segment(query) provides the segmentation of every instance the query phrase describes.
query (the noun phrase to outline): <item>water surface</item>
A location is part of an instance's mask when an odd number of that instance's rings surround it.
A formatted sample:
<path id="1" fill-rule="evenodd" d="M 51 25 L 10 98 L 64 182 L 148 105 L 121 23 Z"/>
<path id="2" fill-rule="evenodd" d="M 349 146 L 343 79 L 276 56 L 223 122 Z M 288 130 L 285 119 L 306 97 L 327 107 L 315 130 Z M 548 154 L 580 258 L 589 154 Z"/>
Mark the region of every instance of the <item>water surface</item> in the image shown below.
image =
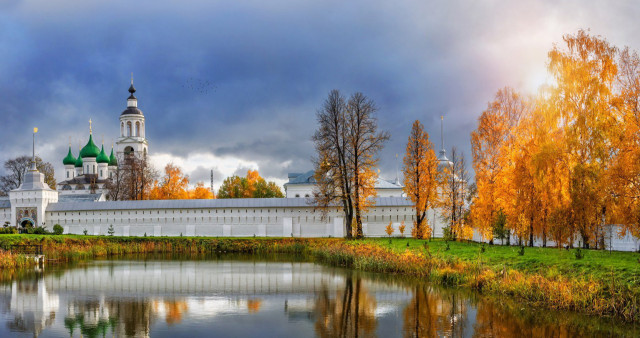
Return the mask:
<path id="1" fill-rule="evenodd" d="M 146 256 L 135 258 L 90 262 L 75 266 L 57 267 L 48 266 L 44 271 L 28 273 L 14 280 L 0 284 L 0 336 L 83 337 L 288 337 L 578 337 L 640 336 L 640 328 L 611 319 L 603 319 L 571 313 L 532 309 L 509 300 L 484 297 L 469 291 L 436 287 L 424 282 L 393 276 L 363 273 L 311 263 L 287 256 L 258 257 L 252 256 L 224 256 L 200 258 L 162 258 Z"/>

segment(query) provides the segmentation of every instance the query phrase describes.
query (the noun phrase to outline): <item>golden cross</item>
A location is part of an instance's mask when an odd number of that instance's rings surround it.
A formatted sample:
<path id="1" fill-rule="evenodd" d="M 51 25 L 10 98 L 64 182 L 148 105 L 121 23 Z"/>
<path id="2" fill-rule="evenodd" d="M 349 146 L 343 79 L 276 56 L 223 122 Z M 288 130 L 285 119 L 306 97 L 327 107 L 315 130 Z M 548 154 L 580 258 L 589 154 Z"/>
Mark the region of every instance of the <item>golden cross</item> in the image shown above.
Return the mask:
<path id="1" fill-rule="evenodd" d="M 92 121 L 90 118 L 89 122 L 90 126 L 90 134 L 92 134 Z"/>

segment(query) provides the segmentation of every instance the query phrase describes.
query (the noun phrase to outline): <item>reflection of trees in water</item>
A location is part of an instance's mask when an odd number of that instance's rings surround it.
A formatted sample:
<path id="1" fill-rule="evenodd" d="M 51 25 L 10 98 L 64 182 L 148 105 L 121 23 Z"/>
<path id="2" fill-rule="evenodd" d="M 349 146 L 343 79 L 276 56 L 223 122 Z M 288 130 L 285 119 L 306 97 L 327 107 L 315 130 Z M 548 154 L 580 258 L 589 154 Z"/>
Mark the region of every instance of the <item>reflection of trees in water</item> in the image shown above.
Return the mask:
<path id="1" fill-rule="evenodd" d="M 601 337 L 612 337 L 637 336 L 640 332 L 637 328 L 625 325 L 614 318 L 596 318 L 576 313 L 551 311 L 545 310 L 533 311 L 529 305 L 507 299 L 495 300 L 486 298 L 478 303 L 476 319 L 474 326 L 474 337 Z"/>
<path id="2" fill-rule="evenodd" d="M 426 285 L 418 285 L 415 289 L 412 300 L 407 306 L 404 311 L 404 332 L 406 337 L 433 337 L 437 336 L 462 337 L 466 327 L 465 326 L 467 314 L 467 306 L 465 302 L 465 298 L 455 293 L 447 293 L 434 291 Z"/>
<path id="3" fill-rule="evenodd" d="M 350 274 L 346 278 L 345 288 L 342 292 L 338 291 L 335 297 L 331 297 L 326 285 L 322 285 L 316 301 L 314 310 L 317 319 L 315 325 L 315 329 L 318 336 L 323 337 L 349 337 L 370 336 L 374 335 L 377 324 L 375 316 L 376 302 L 363 286 L 361 280 L 358 276 L 354 277 Z"/>
<path id="4" fill-rule="evenodd" d="M 167 324 L 171 326 L 171 325 L 179 323 L 182 321 L 183 314 L 188 311 L 188 303 L 184 300 L 163 300 L 162 303 L 164 307 L 166 314 L 165 320 Z M 160 304 L 157 300 L 154 304 L 154 312 L 157 312 Z"/>

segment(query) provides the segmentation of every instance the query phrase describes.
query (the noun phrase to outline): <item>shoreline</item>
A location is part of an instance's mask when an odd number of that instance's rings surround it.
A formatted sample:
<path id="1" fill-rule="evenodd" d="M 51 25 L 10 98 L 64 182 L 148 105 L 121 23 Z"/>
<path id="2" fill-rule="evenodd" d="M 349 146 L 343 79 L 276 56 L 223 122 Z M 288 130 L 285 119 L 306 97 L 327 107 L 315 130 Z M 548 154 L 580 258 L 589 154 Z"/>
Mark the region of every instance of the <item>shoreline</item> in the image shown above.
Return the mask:
<path id="1" fill-rule="evenodd" d="M 629 322 L 640 322 L 640 275 L 636 280 L 633 273 L 629 276 L 615 272 L 612 266 L 610 276 L 590 266 L 585 270 L 569 275 L 557 266 L 567 264 L 564 268 L 573 269 L 578 263 L 551 260 L 557 256 L 569 259 L 563 250 L 549 248 L 536 250 L 549 257 L 547 264 L 525 254 L 520 260 L 536 264 L 521 265 L 516 255 L 508 265 L 508 259 L 499 255 L 508 255 L 511 250 L 518 256 L 514 247 L 493 247 L 472 243 L 419 240 L 405 238 L 350 240 L 338 238 L 218 238 L 196 237 L 127 237 L 60 235 L 0 235 L 0 248 L 7 248 L 15 244 L 41 244 L 47 259 L 69 262 L 129 254 L 168 253 L 185 254 L 199 254 L 213 252 L 242 253 L 273 253 L 308 254 L 317 262 L 359 270 L 380 273 L 406 275 L 425 279 L 436 284 L 455 287 L 466 287 L 484 294 L 509 297 L 532 305 L 558 310 L 569 310 L 593 315 L 610 316 Z M 0 267 L 2 279 L 11 278 L 18 270 L 37 265 L 24 256 L 11 254 L 0 249 Z M 639 255 L 632 253 L 623 253 L 631 259 Z M 625 272 L 628 268 L 622 266 L 621 271 Z"/>

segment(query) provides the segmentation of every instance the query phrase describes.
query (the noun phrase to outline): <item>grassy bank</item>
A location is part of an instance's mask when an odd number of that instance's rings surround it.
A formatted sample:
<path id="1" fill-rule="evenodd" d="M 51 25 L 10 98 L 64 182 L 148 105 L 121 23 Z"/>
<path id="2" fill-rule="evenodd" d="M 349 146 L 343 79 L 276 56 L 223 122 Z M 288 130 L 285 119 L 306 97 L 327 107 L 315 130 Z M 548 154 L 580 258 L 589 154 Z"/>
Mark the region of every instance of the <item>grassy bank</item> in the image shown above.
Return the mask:
<path id="1" fill-rule="evenodd" d="M 8 248 L 13 244 L 41 244 L 48 259 L 68 261 L 137 253 L 187 253 L 228 252 L 253 253 L 291 253 L 308 254 L 322 262 L 366 271 L 403 274 L 426 278 L 435 283 L 456 286 L 466 286 L 489 294 L 506 295 L 533 305 L 565 310 L 573 310 L 600 315 L 614 315 L 629 321 L 640 321 L 640 266 L 638 253 L 607 252 L 584 250 L 582 259 L 576 259 L 575 252 L 548 248 L 525 248 L 524 255 L 520 255 L 518 247 L 485 246 L 475 243 L 463 243 L 436 241 L 421 241 L 410 239 L 369 239 L 358 241 L 348 241 L 341 239 L 246 238 L 245 239 L 188 237 L 137 237 L 2 235 L 0 239 L 0 248 Z M 0 268 L 7 270 L 21 267 L 23 258 L 0 252 Z"/>

